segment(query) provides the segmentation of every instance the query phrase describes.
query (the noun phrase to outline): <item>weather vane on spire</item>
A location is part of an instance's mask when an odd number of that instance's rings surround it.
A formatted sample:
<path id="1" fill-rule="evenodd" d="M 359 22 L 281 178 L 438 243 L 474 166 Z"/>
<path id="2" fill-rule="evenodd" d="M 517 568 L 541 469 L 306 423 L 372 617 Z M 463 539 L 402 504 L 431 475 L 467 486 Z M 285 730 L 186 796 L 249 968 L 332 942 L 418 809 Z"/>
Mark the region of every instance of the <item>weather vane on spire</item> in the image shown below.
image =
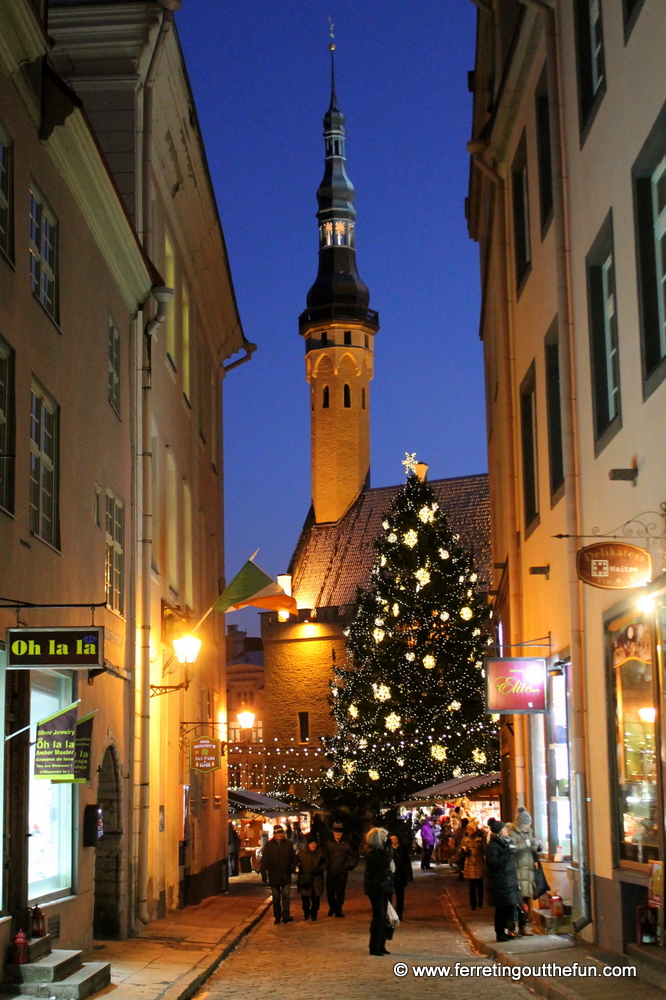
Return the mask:
<path id="1" fill-rule="evenodd" d="M 334 23 L 330 17 L 328 17 L 329 29 L 329 34 L 331 41 L 329 45 L 329 49 L 332 53 L 335 49 Z"/>
<path id="2" fill-rule="evenodd" d="M 405 466 L 405 472 L 408 477 L 411 474 L 416 474 L 417 464 L 416 453 L 410 453 L 405 452 L 405 458 L 402 462 L 403 466 Z"/>

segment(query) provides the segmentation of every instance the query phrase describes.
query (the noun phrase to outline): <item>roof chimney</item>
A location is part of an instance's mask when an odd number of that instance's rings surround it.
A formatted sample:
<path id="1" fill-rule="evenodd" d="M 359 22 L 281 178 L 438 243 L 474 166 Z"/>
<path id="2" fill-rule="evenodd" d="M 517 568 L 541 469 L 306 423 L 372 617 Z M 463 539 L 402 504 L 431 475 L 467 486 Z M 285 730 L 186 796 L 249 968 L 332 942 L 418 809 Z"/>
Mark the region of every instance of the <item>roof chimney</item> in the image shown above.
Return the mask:
<path id="1" fill-rule="evenodd" d="M 415 471 L 417 476 L 420 482 L 427 482 L 427 477 L 428 469 L 429 467 L 427 463 L 421 462 L 417 462 Z"/>

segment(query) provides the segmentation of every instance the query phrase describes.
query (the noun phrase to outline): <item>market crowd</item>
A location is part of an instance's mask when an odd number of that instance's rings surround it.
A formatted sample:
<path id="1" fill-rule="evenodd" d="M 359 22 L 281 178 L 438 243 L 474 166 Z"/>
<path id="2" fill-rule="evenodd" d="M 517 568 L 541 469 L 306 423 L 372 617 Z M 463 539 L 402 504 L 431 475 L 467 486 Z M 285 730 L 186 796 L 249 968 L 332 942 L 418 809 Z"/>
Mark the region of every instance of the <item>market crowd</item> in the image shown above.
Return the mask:
<path id="1" fill-rule="evenodd" d="M 531 933 L 528 927 L 531 901 L 548 890 L 539 861 L 541 846 L 533 834 L 531 816 L 520 806 L 512 824 L 490 816 L 484 827 L 475 817 L 467 817 L 460 806 L 447 813 L 441 810 L 413 824 L 400 820 L 391 829 L 375 826 L 368 829 L 357 848 L 340 820 L 333 823 L 330 833 L 319 818 L 307 834 L 294 839 L 292 829 L 276 823 L 272 837 L 263 847 L 258 871 L 271 889 L 275 925 L 292 923 L 291 904 L 292 877 L 294 873 L 304 921 L 318 921 L 321 898 L 326 897 L 329 917 L 343 918 L 348 873 L 364 858 L 364 889 L 371 907 L 369 954 L 387 956 L 386 942 L 404 914 L 405 889 L 413 877 L 411 851 L 420 848 L 422 870 L 431 872 L 434 864 L 447 865 L 468 883 L 471 910 L 482 908 L 485 902 L 495 908 L 495 931 L 498 942 Z"/>

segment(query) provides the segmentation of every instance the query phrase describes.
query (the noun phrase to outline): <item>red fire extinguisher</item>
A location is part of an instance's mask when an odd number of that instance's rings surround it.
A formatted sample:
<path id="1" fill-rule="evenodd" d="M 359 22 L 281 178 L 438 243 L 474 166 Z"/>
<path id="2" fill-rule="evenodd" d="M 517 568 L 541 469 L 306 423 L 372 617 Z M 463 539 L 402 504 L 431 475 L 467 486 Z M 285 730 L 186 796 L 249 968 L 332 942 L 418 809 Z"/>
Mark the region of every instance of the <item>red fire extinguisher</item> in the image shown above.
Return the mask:
<path id="1" fill-rule="evenodd" d="M 564 914 L 562 897 L 557 893 L 552 893 L 550 896 L 550 901 L 551 915 L 554 917 L 562 917 Z"/>
<path id="2" fill-rule="evenodd" d="M 28 964 L 29 959 L 28 948 L 28 940 L 23 930 L 19 930 L 13 940 L 13 962 L 17 965 Z"/>
<path id="3" fill-rule="evenodd" d="M 31 931 L 33 939 L 45 936 L 46 932 L 45 921 L 45 917 L 43 912 L 39 906 L 35 905 L 31 911 Z"/>

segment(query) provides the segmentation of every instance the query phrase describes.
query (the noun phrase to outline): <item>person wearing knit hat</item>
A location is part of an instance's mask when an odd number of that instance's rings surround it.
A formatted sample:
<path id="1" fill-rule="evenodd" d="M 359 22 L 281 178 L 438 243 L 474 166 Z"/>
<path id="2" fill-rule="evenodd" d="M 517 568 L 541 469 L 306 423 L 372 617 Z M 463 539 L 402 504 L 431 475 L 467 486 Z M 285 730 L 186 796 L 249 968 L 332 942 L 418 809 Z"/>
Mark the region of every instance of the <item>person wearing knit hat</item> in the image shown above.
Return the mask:
<path id="1" fill-rule="evenodd" d="M 535 879 L 535 863 L 540 855 L 542 846 L 535 837 L 532 827 L 532 817 L 524 806 L 518 806 L 513 823 L 509 824 L 507 828 L 509 836 L 516 850 L 516 869 L 522 900 L 518 908 L 518 918 L 519 932 L 521 936 L 526 936 L 532 933 L 528 928 L 531 901 L 534 897 Z"/>
<path id="2" fill-rule="evenodd" d="M 312 829 L 306 838 L 306 844 L 298 853 L 298 865 L 297 888 L 301 896 L 304 922 L 308 920 L 317 921 L 320 902 L 324 889 L 324 873 L 326 866 L 326 858 L 319 845 L 318 837 Z"/>
<path id="3" fill-rule="evenodd" d="M 358 854 L 354 851 L 345 837 L 344 824 L 339 821 L 334 821 L 332 828 L 332 839 L 327 842 L 324 847 L 327 867 L 326 882 L 327 897 L 329 908 L 327 916 L 344 917 L 343 909 L 345 898 L 348 874 L 358 863 Z"/>
<path id="4" fill-rule="evenodd" d="M 516 872 L 515 848 L 508 835 L 506 825 L 503 821 L 492 818 L 487 822 L 492 833 L 486 849 L 486 886 L 488 903 L 495 908 L 495 925 L 496 941 L 509 941 L 514 923 L 515 907 L 521 903 L 520 889 Z"/>
<path id="5" fill-rule="evenodd" d="M 293 918 L 290 914 L 290 901 L 291 877 L 296 867 L 296 856 L 290 843 L 285 837 L 284 827 L 280 824 L 276 824 L 273 829 L 273 838 L 267 843 L 262 852 L 261 861 L 259 870 L 263 881 L 267 883 L 271 889 L 275 924 L 292 922 Z"/>
<path id="6" fill-rule="evenodd" d="M 478 827 L 476 820 L 470 819 L 461 843 L 461 849 L 465 856 L 464 877 L 468 882 L 470 904 L 471 910 L 483 907 L 483 898 L 485 867 L 485 843 L 483 833 Z"/>

